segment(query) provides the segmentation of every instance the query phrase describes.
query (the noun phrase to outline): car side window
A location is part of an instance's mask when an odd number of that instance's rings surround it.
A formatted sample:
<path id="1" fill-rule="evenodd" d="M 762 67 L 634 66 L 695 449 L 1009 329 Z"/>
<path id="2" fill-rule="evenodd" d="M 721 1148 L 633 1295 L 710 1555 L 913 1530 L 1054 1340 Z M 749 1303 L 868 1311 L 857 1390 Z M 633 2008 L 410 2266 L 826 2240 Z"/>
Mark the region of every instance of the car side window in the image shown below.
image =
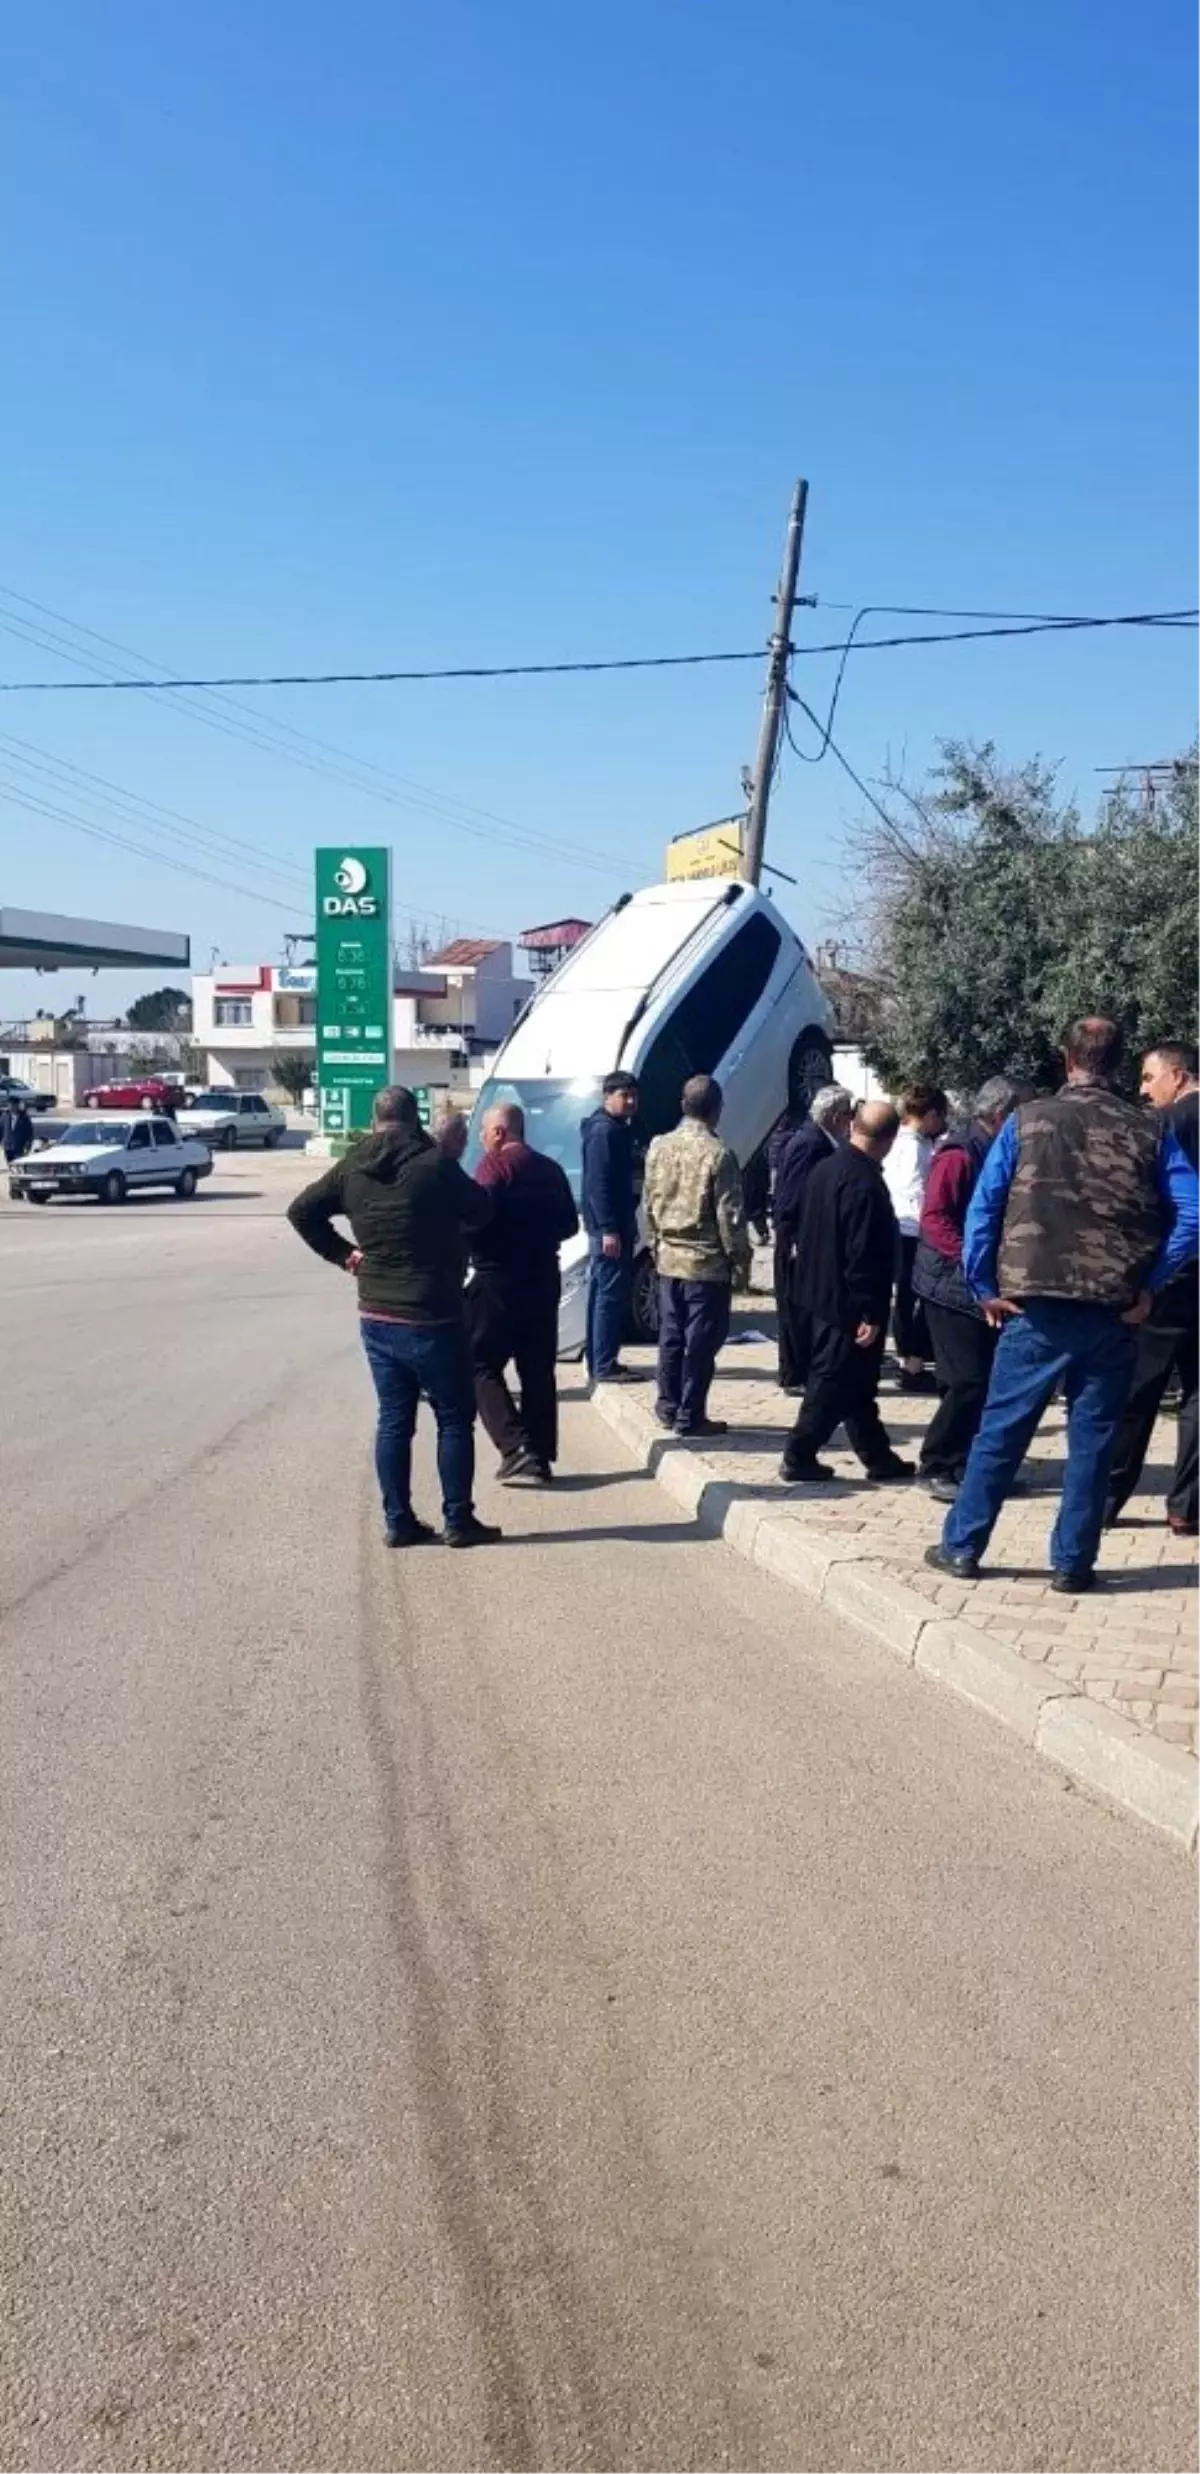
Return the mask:
<path id="1" fill-rule="evenodd" d="M 176 1134 L 170 1124 L 164 1121 L 155 1121 L 152 1127 L 152 1138 L 156 1147 L 174 1147 L 176 1143 Z"/>
<path id="2" fill-rule="evenodd" d="M 134 1127 L 129 1137 L 128 1146 L 130 1150 L 151 1147 L 151 1127 L 147 1124 L 140 1124 Z"/>
<path id="3" fill-rule="evenodd" d="M 252 1114 L 266 1114 L 266 1103 L 258 1096 L 252 1096 L 243 1102 L 243 1106 L 246 1112 Z"/>

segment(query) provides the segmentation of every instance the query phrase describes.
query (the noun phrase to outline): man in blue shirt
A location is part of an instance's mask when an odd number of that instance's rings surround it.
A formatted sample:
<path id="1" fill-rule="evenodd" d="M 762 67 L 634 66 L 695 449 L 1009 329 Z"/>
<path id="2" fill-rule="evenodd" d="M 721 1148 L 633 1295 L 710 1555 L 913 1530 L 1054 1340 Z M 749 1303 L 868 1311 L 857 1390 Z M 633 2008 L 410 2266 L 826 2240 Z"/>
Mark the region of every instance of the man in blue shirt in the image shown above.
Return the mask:
<path id="1" fill-rule="evenodd" d="M 1197 1255 L 1197 1179 L 1177 1141 L 1110 1088 L 1122 1052 L 1119 1027 L 1106 1017 L 1086 1017 L 1072 1024 L 1064 1037 L 1065 1082 L 1057 1094 L 1028 1102 L 1007 1119 L 991 1149 L 972 1197 L 964 1235 L 963 1270 L 986 1319 L 1001 1331 L 985 1411 L 939 1545 L 927 1550 L 926 1562 L 961 1579 L 974 1580 L 998 1514 L 1055 1388 L 1062 1383 L 1068 1409 L 1068 1451 L 1060 1507 L 1050 1544 L 1053 1588 L 1069 1594 L 1090 1587 L 1102 1530 L 1109 1473 L 1136 1355 L 1135 1328 L 1150 1312 L 1154 1293 Z"/>

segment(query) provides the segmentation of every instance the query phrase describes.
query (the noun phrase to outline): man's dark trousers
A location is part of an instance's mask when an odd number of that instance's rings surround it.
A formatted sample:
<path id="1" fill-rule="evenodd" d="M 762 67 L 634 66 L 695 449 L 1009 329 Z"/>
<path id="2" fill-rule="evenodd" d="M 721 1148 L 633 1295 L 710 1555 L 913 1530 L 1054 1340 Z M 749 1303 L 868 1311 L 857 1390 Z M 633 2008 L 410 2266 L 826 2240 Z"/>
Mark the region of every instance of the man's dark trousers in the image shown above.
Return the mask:
<path id="1" fill-rule="evenodd" d="M 1058 1517 L 1049 1543 L 1052 1569 L 1069 1573 L 1091 1572 L 1098 1551 L 1117 1432 L 1130 1387 L 1136 1355 L 1135 1334 L 1116 1307 L 1083 1301 L 1031 1298 L 1003 1325 L 983 1416 L 958 1493 L 942 1532 L 946 1551 L 977 1560 L 983 1554 L 1004 1501 L 1055 1388 L 1061 1381 L 1067 1405 L 1067 1462 Z"/>
<path id="2" fill-rule="evenodd" d="M 363 1342 L 377 1394 L 376 1466 L 387 1527 L 398 1527 L 411 1512 L 411 1447 L 420 1397 L 426 1397 L 433 1407 L 437 1430 L 437 1455 L 445 1521 L 449 1528 L 459 1527 L 471 1517 L 474 1473 L 474 1399 L 468 1343 L 462 1321 L 421 1327 L 366 1315 L 360 1320 Z"/>
<path id="3" fill-rule="evenodd" d="M 1139 1482 L 1162 1399 L 1173 1370 L 1177 1368 L 1181 1392 L 1175 1472 L 1166 1507 L 1170 1514 L 1192 1526 L 1196 1523 L 1200 1498 L 1200 1453 L 1198 1449 L 1198 1331 L 1194 1320 L 1184 1327 L 1152 1318 L 1137 1331 L 1137 1351 L 1133 1381 L 1119 1431 L 1109 1482 L 1106 1519 L 1115 1519 Z"/>
<path id="4" fill-rule="evenodd" d="M 780 1387 L 793 1390 L 807 1379 L 810 1346 L 809 1319 L 799 1300 L 798 1268 L 791 1239 L 776 1238 L 774 1256 L 774 1274 Z"/>
<path id="5" fill-rule="evenodd" d="M 556 1270 L 551 1278 L 524 1289 L 518 1299 L 507 1296 L 504 1284 L 481 1272 L 466 1293 L 474 1365 L 476 1402 L 481 1422 L 502 1458 L 527 1448 L 547 1468 L 556 1460 L 558 1446 L 556 1373 L 560 1284 Z M 512 1363 L 519 1388 L 519 1408 L 509 1387 L 504 1370 Z"/>
<path id="6" fill-rule="evenodd" d="M 893 1449 L 878 1410 L 876 1398 L 884 1345 L 882 1330 L 871 1347 L 861 1347 L 837 1326 L 815 1321 L 812 1327 L 812 1353 L 803 1404 L 785 1447 L 785 1465 L 799 1469 L 816 1457 L 840 1425 L 868 1473 L 886 1468 Z"/>
<path id="7" fill-rule="evenodd" d="M 590 1235 L 585 1356 L 589 1372 L 595 1380 L 608 1376 L 617 1364 L 626 1326 L 633 1264 L 633 1237 L 622 1235 L 620 1255 L 616 1259 L 605 1256 L 600 1235 Z"/>
<path id="8" fill-rule="evenodd" d="M 684 1432 L 704 1421 L 717 1355 L 728 1334 L 731 1310 L 731 1282 L 659 1278 L 658 1407 L 661 1417 L 675 1421 L 677 1431 Z"/>
<path id="9" fill-rule="evenodd" d="M 920 1476 L 959 1482 L 983 1412 L 998 1337 L 982 1318 L 924 1300 L 941 1398 L 920 1450 Z"/>

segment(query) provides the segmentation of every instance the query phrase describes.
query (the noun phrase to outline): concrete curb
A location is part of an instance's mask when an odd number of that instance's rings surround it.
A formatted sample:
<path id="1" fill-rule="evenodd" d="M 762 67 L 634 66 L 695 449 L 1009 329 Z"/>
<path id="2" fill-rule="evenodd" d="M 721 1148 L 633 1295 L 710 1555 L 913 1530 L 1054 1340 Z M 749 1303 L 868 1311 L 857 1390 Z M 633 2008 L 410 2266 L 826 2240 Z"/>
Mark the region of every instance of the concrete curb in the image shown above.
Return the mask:
<path id="1" fill-rule="evenodd" d="M 592 1394 L 592 1407 L 677 1505 L 757 1567 L 828 1607 L 933 1682 L 947 1687 L 1016 1734 L 1090 1796 L 1134 1815 L 1190 1852 L 1196 1848 L 1200 1811 L 1200 1775 L 1196 1762 L 1180 1748 L 1160 1743 L 1126 1719 L 1050 1675 L 964 1617 L 946 1620 L 921 1593 L 909 1589 L 853 1541 L 808 1533 L 786 1508 L 744 1496 L 701 1451 L 666 1436 L 640 1401 L 617 1387 L 601 1387 Z"/>

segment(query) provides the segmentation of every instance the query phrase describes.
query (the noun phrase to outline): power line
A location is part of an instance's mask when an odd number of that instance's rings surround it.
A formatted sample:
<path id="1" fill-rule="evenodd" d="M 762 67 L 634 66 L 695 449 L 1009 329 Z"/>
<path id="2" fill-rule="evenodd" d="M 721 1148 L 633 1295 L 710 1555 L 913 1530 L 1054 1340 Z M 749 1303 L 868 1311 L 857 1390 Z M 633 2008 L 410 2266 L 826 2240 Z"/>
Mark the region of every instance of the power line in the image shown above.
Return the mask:
<path id="1" fill-rule="evenodd" d="M 477 681 L 514 678 L 589 675 L 697 667 L 760 660 L 761 648 L 680 654 L 516 664 L 468 665 L 414 669 L 307 673 L 223 674 L 206 677 L 104 677 L 0 681 L 0 693 L 125 692 L 161 693 L 194 690 Z M 827 654 L 1117 628 L 1166 628 L 1196 625 L 1200 609 L 1034 619 L 1022 623 L 866 638 L 848 637 L 823 644 L 792 646 L 793 657 L 815 657 Z"/>
<path id="2" fill-rule="evenodd" d="M 12 804 L 31 814 L 42 816 L 108 845 L 122 848 L 141 858 L 229 891 L 229 882 L 167 852 L 153 850 L 127 836 L 31 793 L 26 785 L 0 773 L 0 794 Z M 286 902 L 248 886 L 238 888 L 245 899 L 283 911 L 291 916 L 309 916 L 308 912 L 298 904 Z"/>
<path id="3" fill-rule="evenodd" d="M 557 676 L 685 668 L 760 660 L 761 647 L 746 650 L 521 664 L 481 665 L 421 669 L 291 674 L 254 674 L 154 679 L 132 677 L 0 682 L 0 692 L 134 691 L 294 687 L 471 681 L 524 677 Z"/>
<path id="4" fill-rule="evenodd" d="M 795 690 L 788 688 L 788 702 L 796 704 L 824 740 L 822 754 L 827 749 L 862 796 L 893 834 L 901 830 L 868 785 L 857 772 L 836 742 L 829 735 L 810 706 Z M 804 753 L 795 742 L 788 715 L 784 721 L 789 746 L 796 755 L 803 757 Z"/>
<path id="5" fill-rule="evenodd" d="M 387 806 L 433 816 L 478 840 L 501 840 L 532 855 L 563 859 L 613 878 L 623 873 L 622 863 L 586 847 L 521 824 L 497 812 L 431 788 L 277 717 L 269 721 L 231 696 L 210 691 L 208 704 L 174 692 L 164 674 L 165 666 L 133 648 L 83 625 L 7 586 L 0 586 L 3 599 L 51 620 L 111 652 L 119 652 L 161 676 L 147 680 L 173 709 L 228 737 L 234 737 L 289 762 L 317 778 L 335 782 Z M 0 626 L 21 641 L 32 642 L 64 659 L 74 658 L 99 682 L 106 676 L 97 663 L 70 640 L 24 617 L 14 620 L 11 614 Z"/>

